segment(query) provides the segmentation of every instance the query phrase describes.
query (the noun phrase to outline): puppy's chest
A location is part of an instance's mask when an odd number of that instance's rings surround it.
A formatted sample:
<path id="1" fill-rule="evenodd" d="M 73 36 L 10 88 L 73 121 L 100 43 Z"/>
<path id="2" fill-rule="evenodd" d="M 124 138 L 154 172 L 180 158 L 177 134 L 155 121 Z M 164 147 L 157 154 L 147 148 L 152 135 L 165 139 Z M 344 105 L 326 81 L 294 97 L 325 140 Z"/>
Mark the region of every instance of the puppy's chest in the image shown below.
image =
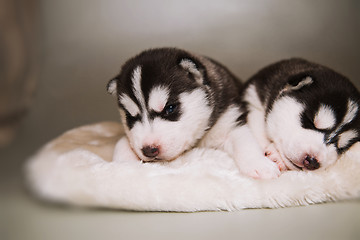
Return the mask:
<path id="1" fill-rule="evenodd" d="M 237 122 L 236 121 L 238 117 L 239 117 L 241 113 L 239 108 L 236 106 L 230 106 L 218 119 L 214 125 L 214 126 L 210 128 L 198 144 L 198 147 L 218 148 L 222 148 L 224 144 L 229 137 L 229 133 L 234 130 L 237 126 Z"/>

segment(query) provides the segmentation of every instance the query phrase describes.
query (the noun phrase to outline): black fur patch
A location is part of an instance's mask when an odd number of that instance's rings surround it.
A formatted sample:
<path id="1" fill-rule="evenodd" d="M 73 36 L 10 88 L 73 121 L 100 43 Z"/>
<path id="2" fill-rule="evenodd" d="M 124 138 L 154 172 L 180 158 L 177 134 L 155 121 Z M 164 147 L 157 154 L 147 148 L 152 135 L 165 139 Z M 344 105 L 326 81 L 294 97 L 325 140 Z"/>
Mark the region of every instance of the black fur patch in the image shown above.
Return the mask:
<path id="1" fill-rule="evenodd" d="M 248 122 L 247 118 L 248 118 L 249 111 L 248 108 L 248 104 L 245 102 L 241 102 L 240 105 L 240 112 L 241 112 L 236 121 L 236 123 L 238 126 L 242 126 L 246 124 Z"/>
<path id="2" fill-rule="evenodd" d="M 126 113 L 126 124 L 130 130 L 131 129 L 133 128 L 133 127 L 136 122 L 141 120 L 141 119 L 140 115 L 136 115 L 135 117 L 131 116 L 127 111 Z"/>
<path id="3" fill-rule="evenodd" d="M 246 124 L 247 122 L 247 117 L 248 113 L 244 113 L 242 114 L 236 119 L 236 123 L 238 126 L 242 126 Z"/>

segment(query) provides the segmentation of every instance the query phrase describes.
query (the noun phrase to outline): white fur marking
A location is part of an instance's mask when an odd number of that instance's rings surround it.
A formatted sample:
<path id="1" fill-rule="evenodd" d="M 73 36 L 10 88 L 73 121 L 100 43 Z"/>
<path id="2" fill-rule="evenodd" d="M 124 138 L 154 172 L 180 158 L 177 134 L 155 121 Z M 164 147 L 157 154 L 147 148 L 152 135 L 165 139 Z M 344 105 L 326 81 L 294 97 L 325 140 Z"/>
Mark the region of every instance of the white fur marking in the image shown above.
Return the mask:
<path id="1" fill-rule="evenodd" d="M 162 86 L 157 86 L 152 89 L 149 95 L 149 98 L 148 107 L 156 112 L 161 112 L 164 108 L 167 103 L 169 96 L 169 90 L 166 88 Z"/>
<path id="2" fill-rule="evenodd" d="M 347 146 L 349 142 L 358 136 L 358 133 L 354 130 L 350 130 L 346 131 L 340 134 L 339 137 L 338 144 L 338 148 L 342 148 Z"/>
<path id="3" fill-rule="evenodd" d="M 195 79 L 199 84 L 203 84 L 203 79 L 202 75 L 198 69 L 196 67 L 195 63 L 193 62 L 189 59 L 183 59 L 182 61 L 181 59 L 180 66 L 182 67 L 186 70 L 190 72 L 190 73 L 194 75 Z"/>
<path id="4" fill-rule="evenodd" d="M 125 94 L 121 94 L 120 96 L 119 94 L 119 100 L 120 102 L 124 107 L 130 114 L 130 115 L 134 117 L 139 114 L 140 114 L 140 110 L 137 105 L 129 96 Z"/>
<path id="5" fill-rule="evenodd" d="M 136 98 L 139 102 L 143 111 L 146 111 L 146 107 L 144 97 L 141 88 L 141 75 L 142 69 L 141 71 L 141 66 L 137 66 L 134 70 L 132 75 L 132 79 L 133 91 Z"/>
<path id="6" fill-rule="evenodd" d="M 333 139 L 343 126 L 349 123 L 355 118 L 358 111 L 358 104 L 354 102 L 351 100 L 348 101 L 347 112 L 342 122 L 332 134 L 331 133 L 329 137 L 328 136 L 328 140 L 329 142 L 332 138 Z"/>
<path id="7" fill-rule="evenodd" d="M 264 111 L 264 107 L 260 100 L 260 99 L 257 93 L 255 85 L 250 85 L 246 91 L 245 98 L 244 96 L 245 101 L 246 101 L 252 106 L 256 108 L 257 110 Z"/>
<path id="8" fill-rule="evenodd" d="M 342 125 L 344 125 L 351 122 L 355 117 L 358 111 L 358 104 L 354 102 L 351 100 L 348 101 L 347 112 L 344 118 Z"/>
<path id="9" fill-rule="evenodd" d="M 251 130 L 261 147 L 263 148 L 267 147 L 270 143 L 266 134 L 265 125 L 265 110 L 263 105 L 257 93 L 255 85 L 250 85 L 246 91 L 245 97 L 244 98 L 249 104 L 248 124 Z"/>
<path id="10" fill-rule="evenodd" d="M 314 124 L 317 129 L 330 129 L 334 127 L 336 123 L 336 120 L 335 115 L 333 111 L 329 106 L 322 104 L 319 109 L 314 118 Z"/>

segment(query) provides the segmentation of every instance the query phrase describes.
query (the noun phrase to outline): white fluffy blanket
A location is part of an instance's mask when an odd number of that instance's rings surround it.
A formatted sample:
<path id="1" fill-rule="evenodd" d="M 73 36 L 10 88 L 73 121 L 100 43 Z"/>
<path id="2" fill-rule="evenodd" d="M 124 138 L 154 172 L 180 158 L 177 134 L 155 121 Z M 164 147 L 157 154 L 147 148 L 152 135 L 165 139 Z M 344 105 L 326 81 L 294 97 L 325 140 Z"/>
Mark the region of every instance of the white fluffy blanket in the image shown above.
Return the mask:
<path id="1" fill-rule="evenodd" d="M 144 211 L 180 211 L 185 212 L 215 210 L 237 210 L 247 208 L 272 208 L 303 205 L 322 202 L 342 200 L 360 197 L 360 144 L 354 145 L 335 165 L 328 169 L 311 172 L 301 172 L 291 171 L 283 173 L 278 179 L 268 180 L 256 180 L 240 175 L 231 158 L 222 151 L 210 149 L 193 149 L 174 161 L 166 163 L 144 163 L 126 160 L 118 161 L 111 161 L 114 147 L 116 142 L 123 134 L 121 124 L 112 122 L 102 122 L 95 124 L 81 127 L 68 131 L 45 146 L 27 162 L 25 170 L 29 186 L 40 197 L 47 200 L 82 206 L 101 207 Z"/>

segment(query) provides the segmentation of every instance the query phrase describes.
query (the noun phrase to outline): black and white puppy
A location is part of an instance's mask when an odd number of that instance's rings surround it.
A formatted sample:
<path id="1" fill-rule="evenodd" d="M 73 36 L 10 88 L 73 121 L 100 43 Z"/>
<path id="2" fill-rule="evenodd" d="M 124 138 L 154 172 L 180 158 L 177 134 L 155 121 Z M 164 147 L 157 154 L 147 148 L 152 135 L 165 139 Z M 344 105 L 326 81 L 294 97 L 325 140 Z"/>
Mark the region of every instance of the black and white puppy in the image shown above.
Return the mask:
<path id="1" fill-rule="evenodd" d="M 251 129 L 261 147 L 269 158 L 278 163 L 281 170 L 313 170 L 327 167 L 333 163 L 356 142 L 360 141 L 360 121 L 359 110 L 360 98 L 359 93 L 353 84 L 345 77 L 326 67 L 300 59 L 290 59 L 275 63 L 261 70 L 247 82 L 242 98 L 247 110 L 245 114 L 246 123 Z"/>
<path id="2" fill-rule="evenodd" d="M 244 112 L 240 103 L 240 91 L 241 85 L 238 79 L 226 68 L 212 59 L 175 48 L 159 48 L 145 51 L 127 61 L 122 67 L 120 74 L 108 83 L 108 92 L 116 96 L 122 121 L 127 137 L 120 139 L 115 148 L 114 160 L 133 158 L 144 162 L 173 160 L 186 151 L 196 146 L 222 149 L 234 158 L 241 172 L 253 177 L 268 178 L 276 177 L 280 172 L 276 164 L 263 155 L 263 150 L 256 144 L 252 144 L 255 140 L 248 126 L 244 124 Z"/>

